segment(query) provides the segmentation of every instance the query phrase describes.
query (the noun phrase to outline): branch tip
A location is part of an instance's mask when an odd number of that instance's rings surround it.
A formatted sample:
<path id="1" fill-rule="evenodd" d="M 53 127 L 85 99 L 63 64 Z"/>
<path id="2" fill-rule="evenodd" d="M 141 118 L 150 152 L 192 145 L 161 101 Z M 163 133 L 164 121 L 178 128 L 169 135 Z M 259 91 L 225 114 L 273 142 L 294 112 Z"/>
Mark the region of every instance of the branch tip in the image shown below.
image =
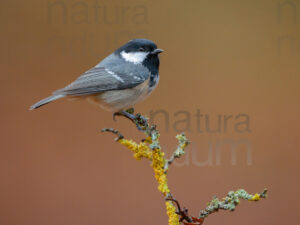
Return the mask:
<path id="1" fill-rule="evenodd" d="M 124 138 L 124 137 L 119 131 L 112 128 L 104 128 L 100 131 L 103 132 L 110 132 L 116 135 L 118 136 L 114 139 L 116 142 Z"/>

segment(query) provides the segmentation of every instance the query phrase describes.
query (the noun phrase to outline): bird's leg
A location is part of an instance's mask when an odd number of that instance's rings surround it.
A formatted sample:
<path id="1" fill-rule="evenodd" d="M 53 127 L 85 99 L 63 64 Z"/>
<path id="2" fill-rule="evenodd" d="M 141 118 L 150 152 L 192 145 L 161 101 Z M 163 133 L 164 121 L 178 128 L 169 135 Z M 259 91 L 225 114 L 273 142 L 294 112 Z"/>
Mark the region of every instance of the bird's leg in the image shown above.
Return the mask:
<path id="1" fill-rule="evenodd" d="M 115 117 L 117 116 L 121 116 L 125 117 L 133 122 L 134 122 L 135 118 L 135 115 L 130 113 L 126 110 L 126 111 L 124 110 L 123 110 L 113 113 L 113 120 L 116 121 Z"/>
<path id="2" fill-rule="evenodd" d="M 118 116 L 122 116 L 130 120 L 137 126 L 138 130 L 144 130 L 148 123 L 147 118 L 144 117 L 140 114 L 138 114 L 134 115 L 134 108 L 129 108 L 131 109 L 123 110 L 119 111 L 114 113 L 113 116 L 113 120 L 115 120 L 115 117 Z"/>

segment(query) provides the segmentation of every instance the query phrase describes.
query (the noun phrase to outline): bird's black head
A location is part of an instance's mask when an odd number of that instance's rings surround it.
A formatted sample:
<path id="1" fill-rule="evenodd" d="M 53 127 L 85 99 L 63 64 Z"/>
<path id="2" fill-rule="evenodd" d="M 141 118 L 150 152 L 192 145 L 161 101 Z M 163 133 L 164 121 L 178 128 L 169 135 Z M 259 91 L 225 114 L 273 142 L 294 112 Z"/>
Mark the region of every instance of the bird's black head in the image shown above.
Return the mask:
<path id="1" fill-rule="evenodd" d="M 158 49 L 156 44 L 153 41 L 145 39 L 133 39 L 115 51 L 115 53 L 119 55 L 120 57 L 129 62 L 136 64 L 142 64 L 145 66 L 154 74 L 158 73 L 159 63 L 159 57 L 158 55 L 163 51 L 162 49 Z"/>

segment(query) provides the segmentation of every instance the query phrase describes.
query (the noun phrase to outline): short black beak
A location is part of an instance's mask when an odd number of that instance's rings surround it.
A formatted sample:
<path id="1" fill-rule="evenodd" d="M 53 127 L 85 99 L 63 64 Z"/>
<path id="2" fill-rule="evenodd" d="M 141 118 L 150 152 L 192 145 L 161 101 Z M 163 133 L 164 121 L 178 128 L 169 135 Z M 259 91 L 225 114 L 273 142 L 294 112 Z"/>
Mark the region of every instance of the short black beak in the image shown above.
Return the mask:
<path id="1" fill-rule="evenodd" d="M 150 53 L 153 55 L 162 53 L 164 51 L 162 49 L 158 49 L 158 48 L 154 50 Z"/>

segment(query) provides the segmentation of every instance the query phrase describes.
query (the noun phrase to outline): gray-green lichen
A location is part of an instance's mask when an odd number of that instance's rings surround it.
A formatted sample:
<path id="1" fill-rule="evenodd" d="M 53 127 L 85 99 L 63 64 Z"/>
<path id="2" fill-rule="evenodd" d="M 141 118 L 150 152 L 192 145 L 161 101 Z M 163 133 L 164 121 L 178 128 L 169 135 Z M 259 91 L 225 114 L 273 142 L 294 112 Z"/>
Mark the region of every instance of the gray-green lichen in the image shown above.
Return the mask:
<path id="1" fill-rule="evenodd" d="M 199 219 L 200 218 L 204 218 L 208 216 L 210 214 L 216 212 L 221 209 L 224 210 L 234 211 L 236 207 L 240 202 L 240 199 L 242 199 L 250 201 L 257 201 L 261 199 L 262 198 L 266 198 L 267 196 L 267 189 L 264 189 L 264 191 L 258 194 L 258 193 L 253 195 L 248 193 L 243 189 L 240 189 L 236 191 L 230 191 L 225 198 L 224 198 L 220 201 L 215 195 L 212 200 L 212 201 L 208 203 L 207 207 L 205 209 L 200 211 Z"/>

